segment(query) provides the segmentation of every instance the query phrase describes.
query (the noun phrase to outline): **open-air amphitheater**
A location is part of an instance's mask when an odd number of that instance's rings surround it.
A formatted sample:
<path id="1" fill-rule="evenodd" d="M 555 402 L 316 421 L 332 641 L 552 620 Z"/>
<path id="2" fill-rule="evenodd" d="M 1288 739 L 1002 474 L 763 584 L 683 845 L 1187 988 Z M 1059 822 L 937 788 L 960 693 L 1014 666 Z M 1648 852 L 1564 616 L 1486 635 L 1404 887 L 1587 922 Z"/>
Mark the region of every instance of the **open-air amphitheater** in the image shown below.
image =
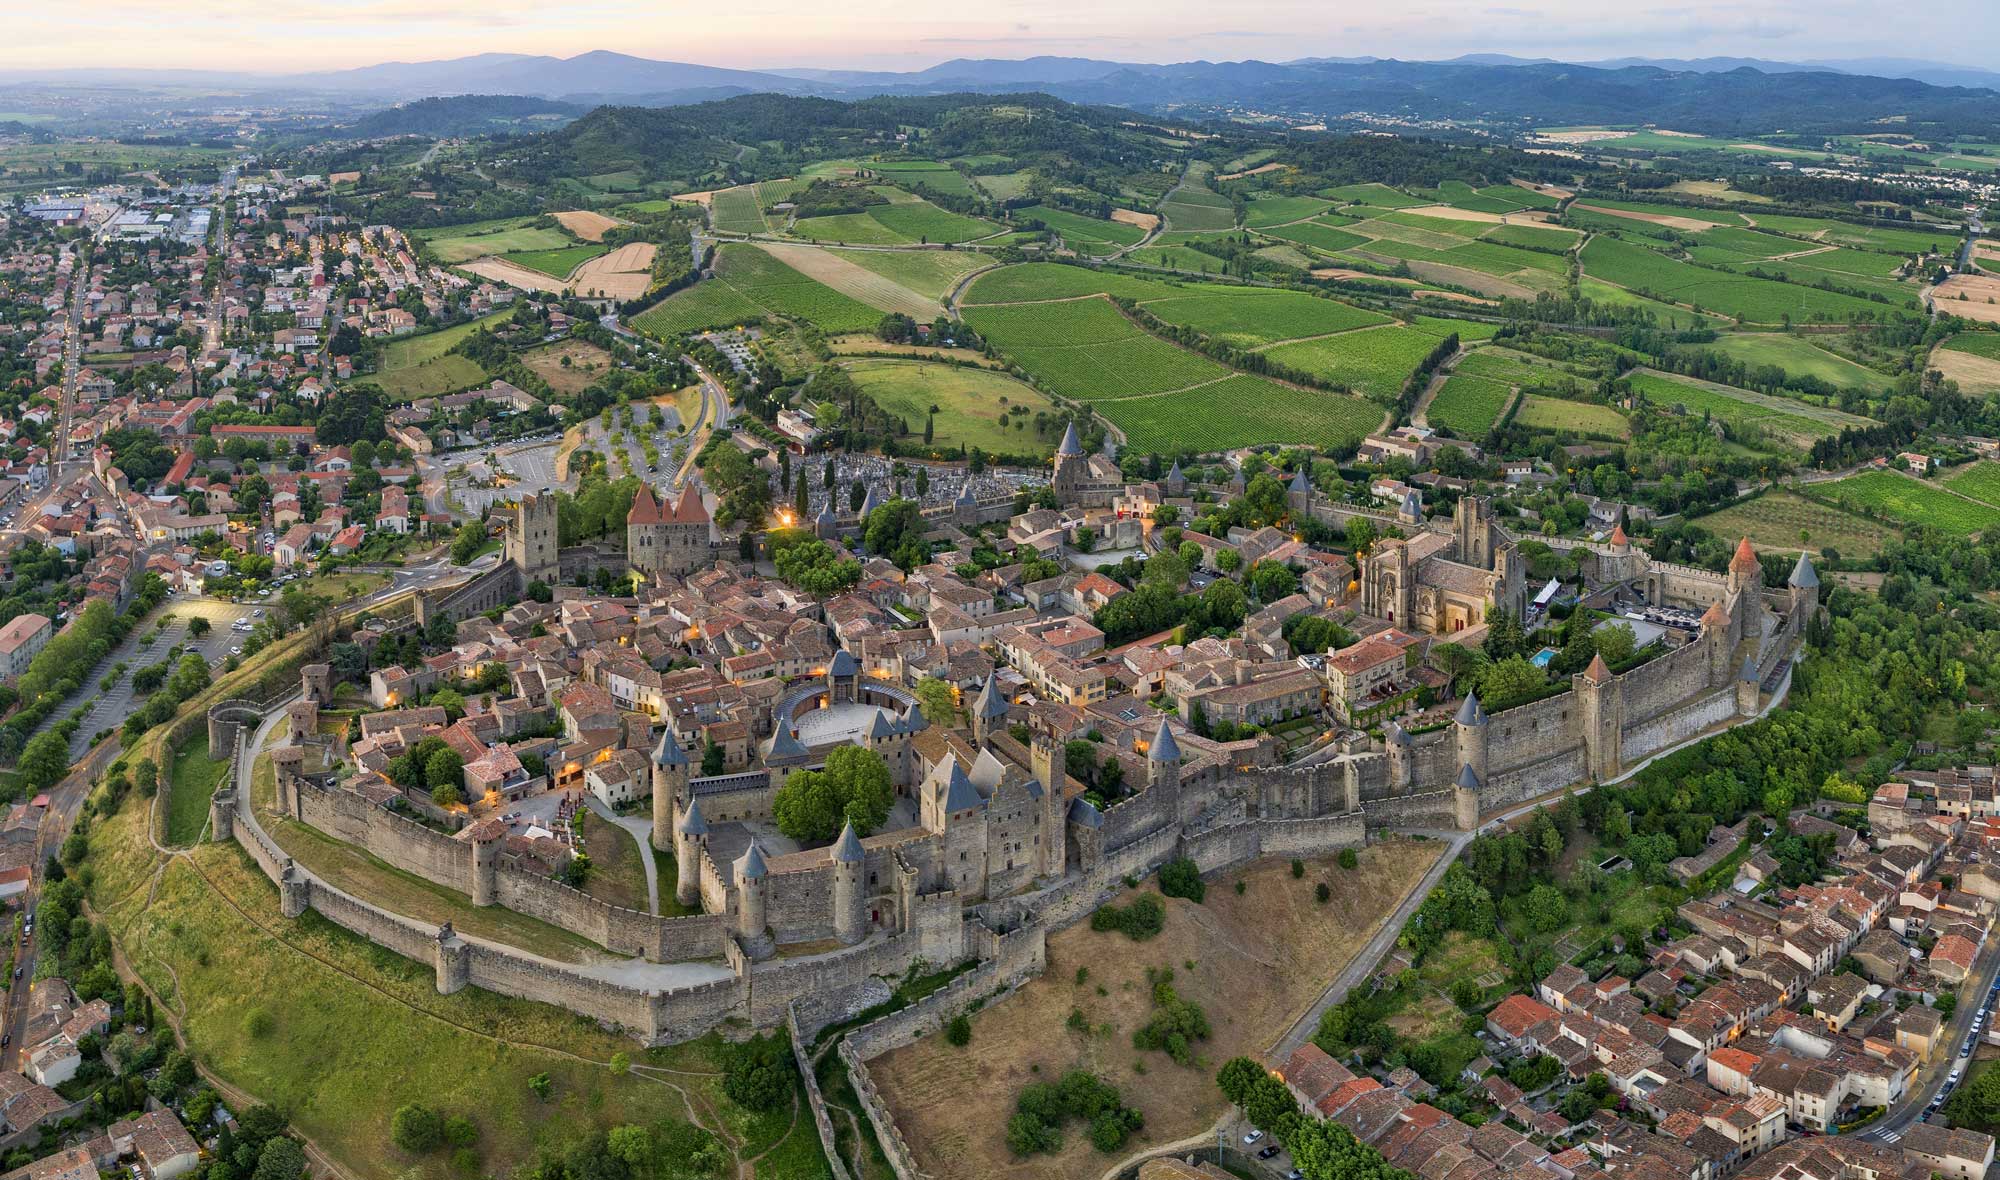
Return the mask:
<path id="1" fill-rule="evenodd" d="M 1018 742 L 1020 710 L 986 683 L 961 730 L 929 725 L 909 692 L 861 674 L 845 651 L 775 700 L 756 770 L 710 777 L 697 776 L 669 729 L 651 748 L 652 846 L 673 855 L 684 917 L 622 909 L 555 881 L 540 863 L 508 852 L 507 826 L 489 818 L 459 828 L 417 822 L 343 785 L 344 731 L 322 735 L 316 721 L 336 692 L 328 664 L 307 664 L 297 691 L 267 706 L 231 700 L 210 710 L 211 749 L 233 751 L 234 775 L 210 806 L 213 838 L 237 841 L 278 887 L 287 917 L 311 911 L 409 959 L 432 963 L 440 993 L 473 987 L 565 1007 L 653 1046 L 716 1030 L 791 1027 L 795 1044 L 881 1000 L 913 970 L 977 963 L 929 999 L 849 1032 L 838 1049 L 899 1175 L 921 1175 L 869 1078 L 867 1060 L 914 1040 L 1041 972 L 1048 935 L 1087 916 L 1126 881 L 1183 856 L 1209 873 L 1265 856 L 1328 856 L 1386 829 L 1470 833 L 1492 814 L 1573 786 L 1613 780 L 1651 756 L 1759 713 L 1782 686 L 1817 598 L 1817 580 L 1802 559 L 1787 592 L 1765 591 L 1754 555 L 1740 554 L 1726 575 L 1652 565 L 1643 554 L 1613 546 L 1592 554 L 1595 582 L 1645 583 L 1657 601 L 1703 611 L 1698 638 L 1619 675 L 1597 660 L 1557 695 L 1490 714 L 1468 696 L 1448 726 L 1412 735 L 1395 726 L 1321 754 L 1307 766 L 1245 766 L 1207 752 L 1187 757 L 1164 720 L 1146 744 L 1142 789 L 1100 811 L 1065 769 L 1063 741 L 1036 728 Z M 268 744 L 275 777 L 275 812 L 485 906 L 502 906 L 581 936 L 608 952 L 598 964 L 567 963 L 407 916 L 322 880 L 286 855 L 249 804 L 247 764 Z M 906 826 L 858 839 L 851 827 L 827 846 L 768 856 L 747 825 L 770 822 L 777 788 L 845 744 L 874 749 L 889 766 Z"/>

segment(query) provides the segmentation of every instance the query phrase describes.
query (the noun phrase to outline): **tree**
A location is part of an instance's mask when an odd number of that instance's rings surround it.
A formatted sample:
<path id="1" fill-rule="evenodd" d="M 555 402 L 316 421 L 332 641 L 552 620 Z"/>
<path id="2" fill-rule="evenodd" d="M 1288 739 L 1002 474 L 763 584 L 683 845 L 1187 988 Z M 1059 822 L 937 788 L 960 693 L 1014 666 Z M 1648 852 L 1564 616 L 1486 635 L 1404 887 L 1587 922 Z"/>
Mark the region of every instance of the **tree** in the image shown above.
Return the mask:
<path id="1" fill-rule="evenodd" d="M 868 515 L 863 538 L 864 545 L 870 553 L 889 558 L 905 571 L 929 560 L 928 546 L 921 540 L 926 527 L 922 519 L 920 507 L 916 500 L 896 499 L 879 506 Z"/>
<path id="2" fill-rule="evenodd" d="M 861 562 L 842 553 L 803 528 L 768 531 L 766 541 L 780 578 L 801 591 L 817 598 L 831 597 L 855 585 L 861 576 Z"/>
<path id="3" fill-rule="evenodd" d="M 1636 649 L 1636 640 L 1634 630 L 1628 623 L 1614 622 L 1598 627 L 1591 635 L 1597 653 L 1609 664 L 1615 665 L 1630 658 Z"/>
<path id="4" fill-rule="evenodd" d="M 712 777 L 722 774 L 726 765 L 724 750 L 710 738 L 704 748 L 701 765 L 701 772 L 704 776 Z"/>
<path id="5" fill-rule="evenodd" d="M 391 1124 L 391 1137 L 396 1146 L 409 1153 L 420 1154 L 434 1150 L 445 1142 L 444 1118 L 433 1110 L 416 1102 L 398 1108 L 393 1114 Z"/>
<path id="6" fill-rule="evenodd" d="M 189 634 L 195 638 L 199 638 L 208 634 L 212 628 L 210 621 L 204 616 L 194 616 L 189 623 Z"/>
<path id="7" fill-rule="evenodd" d="M 42 732 L 29 739 L 17 762 L 17 768 L 31 791 L 40 791 L 51 787 L 66 775 L 69 767 L 68 738 L 57 729 L 53 728 Z"/>
<path id="8" fill-rule="evenodd" d="M 1562 928 L 1569 919 L 1569 903 L 1559 889 L 1549 884 L 1536 884 L 1529 893 L 1525 902 L 1525 912 L 1531 926 L 1541 933 L 1552 933 Z"/>
<path id="9" fill-rule="evenodd" d="M 893 788 L 887 765 L 878 753 L 864 748 L 849 746 L 831 750 L 823 770 L 795 772 L 778 791 L 773 801 L 773 816 L 781 832 L 792 839 L 821 843 L 836 837 L 845 823 L 852 823 L 858 834 L 868 835 L 885 821 L 893 801 Z"/>
<path id="10" fill-rule="evenodd" d="M 266 1142 L 259 1156 L 252 1180 L 298 1180 L 305 1173 L 306 1159 L 302 1145 L 296 1140 L 283 1136 L 277 1136 Z"/>
<path id="11" fill-rule="evenodd" d="M 947 725 L 957 718 L 956 695 L 951 685 L 943 680 L 935 677 L 924 677 L 916 687 L 916 695 L 925 720 L 935 725 Z"/>
<path id="12" fill-rule="evenodd" d="M 1490 664 L 1477 675 L 1480 695 L 1488 710 L 1502 708 L 1531 699 L 1549 684 L 1547 676 L 1523 656 L 1514 655 Z"/>
<path id="13" fill-rule="evenodd" d="M 487 536 L 485 529 L 481 523 L 474 521 L 460 526 L 455 535 L 451 548 L 450 555 L 453 562 L 459 565 L 468 565 L 473 561 L 482 547 L 486 544 Z"/>

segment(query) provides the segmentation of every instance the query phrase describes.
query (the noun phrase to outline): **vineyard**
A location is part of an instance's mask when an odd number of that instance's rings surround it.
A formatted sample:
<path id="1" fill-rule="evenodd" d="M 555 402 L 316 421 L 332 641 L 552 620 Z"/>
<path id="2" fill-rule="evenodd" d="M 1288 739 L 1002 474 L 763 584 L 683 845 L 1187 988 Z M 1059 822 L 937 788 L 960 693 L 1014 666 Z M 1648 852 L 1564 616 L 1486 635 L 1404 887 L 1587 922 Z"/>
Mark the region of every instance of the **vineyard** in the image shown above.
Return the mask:
<path id="1" fill-rule="evenodd" d="M 1048 263 L 1032 263 L 1008 266 L 982 275 L 969 287 L 962 301 L 965 305 L 1038 302 L 1104 294 L 1143 301 L 1215 289 L 1203 286 L 1181 287 L 1146 279 L 1083 267 Z"/>
<path id="2" fill-rule="evenodd" d="M 767 313 L 808 320 L 830 334 L 872 329 L 884 313 L 800 273 L 751 244 L 723 245 L 716 254 L 716 277 L 676 293 L 632 321 L 642 330 L 663 337 L 708 328 L 731 326 Z"/>
<path id="3" fill-rule="evenodd" d="M 1396 324 L 1312 340 L 1275 346 L 1263 352 L 1272 360 L 1330 382 L 1342 384 L 1364 395 L 1387 400 L 1398 395 L 1409 376 L 1438 343 L 1439 337 L 1425 331 Z"/>
<path id="4" fill-rule="evenodd" d="M 1782 489 L 1775 489 L 1757 497 L 1693 521 L 1717 537 L 1747 536 L 1756 548 L 1775 550 L 1796 550 L 1804 547 L 1818 553 L 1830 547 L 1843 557 L 1868 557 L 1897 536 L 1895 530 L 1878 522 L 1810 500 Z"/>
<path id="5" fill-rule="evenodd" d="M 1788 320 L 1881 318 L 1892 308 L 1862 299 L 1803 285 L 1729 274 L 1695 266 L 1638 245 L 1599 236 L 1584 247 L 1582 254 L 1586 274 L 1632 290 L 1674 302 L 1695 305 L 1756 323 L 1775 324 Z M 1771 270 L 1784 264 L 1764 263 L 1761 267 Z"/>
<path id="6" fill-rule="evenodd" d="M 1513 392 L 1510 385 L 1487 378 L 1455 373 L 1448 378 L 1432 401 L 1427 413 L 1428 422 L 1449 430 L 1454 436 L 1469 440 L 1480 440 L 1491 430 L 1505 410 Z"/>
<path id="7" fill-rule="evenodd" d="M 2000 519 L 2000 509 L 1970 500 L 1937 486 L 1890 471 L 1874 471 L 1815 486 L 1815 493 L 1850 511 L 1866 517 L 1892 519 L 1967 536 L 1990 527 Z"/>
<path id="8" fill-rule="evenodd" d="M 2000 505 L 2000 463 L 1988 460 L 1980 460 L 1958 470 L 1943 480 L 1944 486 L 1961 494 L 1991 505 Z"/>
<path id="9" fill-rule="evenodd" d="M 1168 392 L 1228 376 L 1229 370 L 1218 363 L 1147 334 L 1105 299 L 1087 299 L 1055 303 L 969 309 L 966 322 L 1038 380 L 1044 389 L 1065 397 L 1094 401 Z"/>
<path id="10" fill-rule="evenodd" d="M 1332 202 L 1321 198 L 1289 196 L 1261 196 L 1250 201 L 1247 206 L 1244 224 L 1252 228 L 1269 227 L 1310 218 L 1329 209 Z"/>
<path id="11" fill-rule="evenodd" d="M 1104 403 L 1096 407 L 1124 431 L 1128 446 L 1160 453 L 1213 451 L 1270 442 L 1300 442 L 1327 448 L 1352 443 L 1382 425 L 1383 409 L 1358 398 L 1282 386 L 1258 377 L 1239 374 L 1218 382 L 1176 393 Z"/>
<path id="12" fill-rule="evenodd" d="M 1108 254 L 1123 246 L 1135 244 L 1145 237 L 1145 231 L 1136 226 L 1089 217 L 1071 212 L 1038 205 L 1015 210 L 1013 215 L 1017 221 L 1028 219 L 1039 221 L 1058 234 L 1070 248 L 1084 254 L 1095 255 Z"/>
<path id="13" fill-rule="evenodd" d="M 1295 292 L 1278 292 L 1247 288 L 1213 288 L 1214 294 L 1184 294 L 1142 303 L 1143 310 L 1170 324 L 1188 327 L 1214 339 L 1242 347 L 1252 347 L 1284 340 L 1323 335 L 1386 323 L 1386 316 L 1331 300 Z"/>
<path id="14" fill-rule="evenodd" d="M 767 232 L 769 228 L 761 209 L 757 186 L 742 186 L 717 192 L 711 199 L 711 217 L 716 231 L 750 234 Z"/>

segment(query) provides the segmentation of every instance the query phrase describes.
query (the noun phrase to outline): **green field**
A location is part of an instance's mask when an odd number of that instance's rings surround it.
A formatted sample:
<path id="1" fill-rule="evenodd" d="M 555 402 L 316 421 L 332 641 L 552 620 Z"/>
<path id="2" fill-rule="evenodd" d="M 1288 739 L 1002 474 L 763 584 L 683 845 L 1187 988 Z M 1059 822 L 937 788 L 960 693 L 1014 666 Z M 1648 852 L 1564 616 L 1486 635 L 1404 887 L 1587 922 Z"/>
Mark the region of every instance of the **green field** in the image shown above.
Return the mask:
<path id="1" fill-rule="evenodd" d="M 1742 226 L 1746 224 L 1741 214 L 1727 210 L 1613 199 L 1579 198 L 1578 202 L 1598 208 L 1677 217 L 1719 225 Z"/>
<path id="2" fill-rule="evenodd" d="M 172 766 L 165 829 L 165 842 L 171 846 L 182 847 L 194 844 L 200 837 L 208 822 L 210 800 L 230 765 L 226 758 L 219 760 L 212 759 L 206 735 L 202 734 L 178 751 Z"/>
<path id="3" fill-rule="evenodd" d="M 1725 334 L 1712 344 L 1703 346 L 1750 365 L 1772 365 L 1796 376 L 1812 376 L 1836 386 L 1857 388 L 1877 392 L 1887 391 L 1893 379 L 1812 344 L 1809 338 L 1787 334 L 1762 333 Z"/>
<path id="4" fill-rule="evenodd" d="M 766 232 L 771 228 L 763 214 L 757 187 L 746 185 L 717 192 L 711 199 L 711 217 L 713 226 L 717 231 L 749 234 Z"/>
<path id="5" fill-rule="evenodd" d="M 491 328 L 513 316 L 512 307 L 482 318 L 442 330 L 396 338 L 384 348 L 378 372 L 359 379 L 376 384 L 393 400 L 406 401 L 470 388 L 487 380 L 486 372 L 472 360 L 449 351 L 481 327 Z"/>
<path id="6" fill-rule="evenodd" d="M 1873 471 L 1814 487 L 1814 493 L 1863 516 L 1877 519 L 1888 518 L 1966 536 L 1991 527 L 2000 517 L 2000 509 L 1972 501 L 1929 482 L 1917 480 L 1893 471 Z"/>
<path id="7" fill-rule="evenodd" d="M 1044 389 L 1065 397 L 1093 401 L 1168 392 L 1228 376 L 1229 370 L 1212 360 L 1145 333 L 1106 299 L 1085 299 L 1066 302 L 971 308 L 966 311 L 966 321 L 993 345 L 1035 376 Z"/>
<path id="8" fill-rule="evenodd" d="M 1623 439 L 1629 436 L 1629 426 L 1623 414 L 1613 407 L 1528 394 L 1524 397 L 1512 420 L 1515 425 L 1531 430 L 1612 439 Z"/>
<path id="9" fill-rule="evenodd" d="M 1982 501 L 1986 504 L 2000 506 L 2000 464 L 1990 460 L 1981 460 L 1958 468 L 1942 480 L 1944 486 L 1963 495 Z"/>
<path id="10" fill-rule="evenodd" d="M 606 252 L 608 248 L 600 244 L 564 247 L 560 249 L 520 252 L 507 255 L 507 260 L 559 279 L 566 279 L 577 266 Z"/>
<path id="11" fill-rule="evenodd" d="M 892 182 L 905 182 L 919 184 L 942 193 L 959 196 L 972 196 L 975 192 L 965 176 L 948 164 L 924 161 L 895 161 L 869 164 L 870 168 Z"/>
<path id="12" fill-rule="evenodd" d="M 1052 263 L 1029 263 L 1004 267 L 982 275 L 971 284 L 962 301 L 967 305 L 1044 301 L 1106 294 L 1140 301 L 1215 290 L 1204 284 L 1180 286 L 1112 271 Z"/>
<path id="13" fill-rule="evenodd" d="M 559 229 L 536 227 L 534 216 L 462 224 L 412 232 L 412 236 L 445 264 L 456 264 L 492 254 L 558 250 L 575 245 L 573 239 Z"/>
<path id="14" fill-rule="evenodd" d="M 631 320 L 633 326 L 643 332 L 664 339 L 703 329 L 731 327 L 764 316 L 767 310 L 724 282 L 712 280 L 698 283 L 675 293 Z"/>
<path id="15" fill-rule="evenodd" d="M 1312 217 L 1329 209 L 1332 204 L 1324 198 L 1285 196 L 1259 196 L 1248 202 L 1244 223 L 1247 227 L 1256 228 L 1273 226 Z"/>
<path id="16" fill-rule="evenodd" d="M 1891 309 L 1862 299 L 1792 283 L 1732 275 L 1697 267 L 1635 244 L 1601 236 L 1587 244 L 1581 253 L 1587 274 L 1644 295 L 1693 305 L 1760 324 L 1777 324 L 1784 321 L 1841 320 L 1885 317 Z"/>
<path id="17" fill-rule="evenodd" d="M 1868 419 L 1800 401 L 1722 385 L 1642 370 L 1629 373 L 1624 380 L 1656 406 L 1682 405 L 1692 415 L 1706 413 L 1733 426 L 1754 428 L 1775 443 L 1803 450 L 1819 438 L 1833 436 L 1848 427 L 1873 425 Z"/>
<path id="18" fill-rule="evenodd" d="M 1227 267 L 1223 259 L 1183 246 L 1145 246 L 1136 248 L 1123 256 L 1124 260 L 1136 264 L 1211 275 L 1222 275 Z M 1297 265 L 1296 260 L 1279 259 L 1289 265 Z M 1259 255 L 1269 257 L 1262 250 Z"/>
<path id="19" fill-rule="evenodd" d="M 1420 199 L 1409 196 L 1385 185 L 1377 183 L 1362 183 L 1321 190 L 1318 194 L 1342 204 L 1356 204 L 1391 209 L 1407 208 L 1427 203 Z"/>
<path id="20" fill-rule="evenodd" d="M 1261 231 L 1265 236 L 1301 244 L 1330 252 L 1339 252 L 1367 246 L 1370 239 L 1324 223 L 1314 220 L 1265 229 Z"/>
<path id="21" fill-rule="evenodd" d="M 1135 244 L 1145 237 L 1145 231 L 1137 226 L 1090 217 L 1069 211 L 1042 205 L 1014 209 L 1013 216 L 1017 222 L 1026 219 L 1039 221 L 1059 235 L 1070 248 L 1082 254 L 1099 256 L 1111 253 L 1121 247 Z"/>
<path id="22" fill-rule="evenodd" d="M 931 405 L 937 406 L 933 439 L 938 448 L 977 447 L 991 453 L 1047 455 L 1053 450 L 1054 440 L 1036 437 L 1033 420 L 1038 413 L 1055 414 L 1057 409 L 1045 394 L 1007 375 L 983 369 L 926 362 L 864 358 L 848 362 L 845 367 L 860 388 L 884 411 L 898 416 L 919 436 Z M 1026 415 L 1006 415 L 1012 407 L 1026 407 Z"/>
<path id="23" fill-rule="evenodd" d="M 897 251 L 856 251 L 841 253 L 842 259 L 882 276 L 928 298 L 940 300 L 966 274 L 990 263 L 990 258 L 974 252 L 939 250 Z"/>
<path id="24" fill-rule="evenodd" d="M 1158 208 L 1171 229 L 1200 231 L 1229 229 L 1237 223 L 1234 208 L 1228 198 L 1192 183 L 1185 183 L 1171 191 Z"/>
<path id="25" fill-rule="evenodd" d="M 1782 489 L 1773 489 L 1758 497 L 1690 521 L 1724 539 L 1747 536 L 1757 548 L 1792 552 L 1802 547 L 1817 553 L 1831 547 L 1842 557 L 1869 557 L 1897 535 L 1895 530 L 1874 520 L 1824 505 Z"/>
<path id="26" fill-rule="evenodd" d="M 1100 403 L 1095 407 L 1126 434 L 1127 445 L 1151 452 L 1214 451 L 1261 443 L 1298 442 L 1327 447 L 1350 444 L 1381 426 L 1384 416 L 1382 408 L 1359 398 L 1284 386 L 1251 375 L 1237 374 L 1215 383 L 1176 393 Z"/>
<path id="27" fill-rule="evenodd" d="M 1250 288 L 1213 288 L 1213 293 L 1194 292 L 1140 303 L 1141 308 L 1164 321 L 1193 329 L 1217 340 L 1242 347 L 1256 347 L 1280 341 L 1323 335 L 1386 323 L 1389 317 L 1328 299 L 1298 293 Z"/>
<path id="28" fill-rule="evenodd" d="M 1484 437 L 1491 430 L 1505 410 L 1513 392 L 1511 385 L 1489 378 L 1456 373 L 1448 377 L 1433 399 L 1427 412 L 1428 422 L 1444 427 L 1457 437 L 1475 441 Z"/>
<path id="29" fill-rule="evenodd" d="M 1992 360 L 2000 360 L 2000 332 L 1969 332 L 1953 335 L 1940 346 L 1952 351 L 1960 352 Z"/>
<path id="30" fill-rule="evenodd" d="M 1001 227 L 991 222 L 954 213 L 925 201 L 919 200 L 872 207 L 868 214 L 892 232 L 901 235 L 904 240 L 922 243 L 942 243 L 961 242 L 989 236 L 1000 231 Z"/>
<path id="31" fill-rule="evenodd" d="M 833 334 L 871 329 L 880 322 L 883 312 L 806 276 L 750 243 L 726 244 L 717 250 L 715 278 L 676 293 L 632 321 L 642 330 L 663 338 L 703 328 L 731 326 L 760 315 L 772 314 L 804 319 Z"/>
<path id="32" fill-rule="evenodd" d="M 1395 397 L 1416 368 L 1438 343 L 1436 335 L 1399 325 L 1389 325 L 1296 343 L 1279 345 L 1263 351 L 1272 360 L 1312 374 L 1321 379 L 1340 384 L 1366 396 L 1384 399 Z"/>
<path id="33" fill-rule="evenodd" d="M 1580 239 L 1579 235 L 1567 229 L 1510 224 L 1498 226 L 1481 235 L 1481 240 L 1500 244 L 1548 249 L 1568 250 L 1574 247 Z"/>

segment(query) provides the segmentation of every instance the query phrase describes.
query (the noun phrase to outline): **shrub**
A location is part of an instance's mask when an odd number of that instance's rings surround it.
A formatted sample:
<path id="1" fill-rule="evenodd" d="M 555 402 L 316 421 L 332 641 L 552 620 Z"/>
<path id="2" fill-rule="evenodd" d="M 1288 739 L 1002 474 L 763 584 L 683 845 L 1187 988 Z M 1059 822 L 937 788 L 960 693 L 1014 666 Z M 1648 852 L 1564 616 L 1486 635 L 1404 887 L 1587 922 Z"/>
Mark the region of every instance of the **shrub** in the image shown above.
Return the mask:
<path id="1" fill-rule="evenodd" d="M 1092 914 L 1091 929 L 1100 931 L 1115 930 L 1122 932 L 1135 941 L 1144 941 L 1158 935 L 1164 927 L 1165 906 L 1152 894 L 1142 894 L 1129 905 L 1121 907 L 1114 904 L 1105 904 Z"/>
<path id="2" fill-rule="evenodd" d="M 945 1027 L 945 1036 L 948 1043 L 955 1047 L 963 1047 L 970 1043 L 972 1032 L 970 1021 L 965 1014 L 956 1015 Z"/>
<path id="3" fill-rule="evenodd" d="M 444 1144 L 446 1134 L 444 1120 L 438 1113 L 420 1104 L 412 1103 L 398 1108 L 391 1117 L 391 1137 L 396 1146 L 409 1153 L 426 1153 Z"/>
<path id="4" fill-rule="evenodd" d="M 1305 865 L 1302 859 L 1294 859 L 1290 862 L 1291 874 L 1294 879 L 1302 878 L 1305 874 Z"/>
<path id="5" fill-rule="evenodd" d="M 269 1012 L 261 1008 L 252 1008 L 244 1015 L 243 1028 L 246 1035 L 254 1040 L 260 1040 L 270 1035 L 275 1027 L 275 1021 Z"/>
<path id="6" fill-rule="evenodd" d="M 1354 849 L 1346 848 L 1341 851 L 1338 858 L 1338 862 L 1341 868 L 1351 870 L 1358 868 L 1358 856 Z"/>
<path id="7" fill-rule="evenodd" d="M 1199 903 L 1205 898 L 1205 887 L 1198 868 L 1192 859 L 1183 857 L 1168 862 L 1159 869 L 1159 883 L 1161 892 L 1167 896 L 1186 899 Z"/>
<path id="8" fill-rule="evenodd" d="M 1319 904 L 1326 904 L 1330 899 L 1331 893 L 1330 886 L 1325 882 L 1320 882 L 1315 887 L 1315 895 L 1316 899 Z"/>
<path id="9" fill-rule="evenodd" d="M 1179 1065 L 1189 1066 L 1194 1063 L 1193 1042 L 1209 1038 L 1210 1026 L 1203 1009 L 1198 1005 L 1180 999 L 1170 982 L 1171 972 L 1154 984 L 1153 997 L 1155 1008 L 1150 1021 L 1132 1034 L 1134 1047 L 1143 1050 L 1162 1050 Z"/>
<path id="10" fill-rule="evenodd" d="M 1105 1154 L 1117 1151 L 1131 1133 L 1144 1125 L 1141 1112 L 1125 1106 L 1117 1088 L 1084 1070 L 1073 1070 L 1056 1083 L 1033 1083 L 1023 1090 L 1017 1100 L 1017 1113 L 1008 1121 L 1007 1134 L 1008 1149 L 1021 1156 L 1060 1150 L 1063 1125 L 1072 1117 L 1089 1123 L 1092 1145 Z"/>
<path id="11" fill-rule="evenodd" d="M 749 1110 L 760 1111 L 776 1109 L 790 1097 L 794 1064 L 789 1046 L 781 1033 L 758 1037 L 730 1048 L 724 1070 L 723 1091 L 730 1099 Z"/>

